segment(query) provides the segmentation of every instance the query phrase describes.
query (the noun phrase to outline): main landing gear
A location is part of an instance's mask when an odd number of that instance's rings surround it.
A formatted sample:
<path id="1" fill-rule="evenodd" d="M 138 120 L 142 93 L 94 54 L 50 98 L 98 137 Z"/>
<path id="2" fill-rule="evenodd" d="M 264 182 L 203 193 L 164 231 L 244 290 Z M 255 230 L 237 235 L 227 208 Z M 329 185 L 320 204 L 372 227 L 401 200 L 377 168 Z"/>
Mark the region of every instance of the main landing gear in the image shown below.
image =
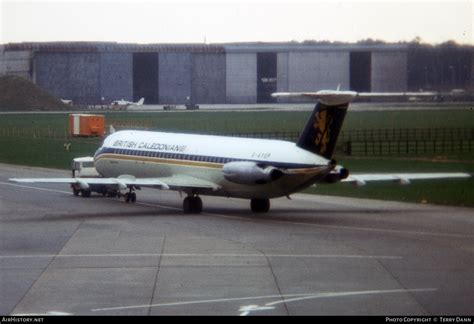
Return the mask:
<path id="1" fill-rule="evenodd" d="M 186 214 L 201 214 L 203 205 L 201 198 L 196 195 L 188 195 L 183 201 L 183 212 Z M 251 204 L 251 210 L 256 213 L 265 213 L 269 211 L 270 207 L 270 199 L 251 199 L 250 206 Z"/>
<path id="2" fill-rule="evenodd" d="M 201 199 L 199 196 L 195 195 L 191 195 L 186 197 L 183 201 L 183 212 L 186 214 L 200 214 L 202 211 L 203 204 Z"/>
<path id="3" fill-rule="evenodd" d="M 137 198 L 136 194 L 137 193 L 133 192 L 133 188 L 131 187 L 128 192 L 124 195 L 125 201 L 127 203 L 135 203 Z"/>
<path id="4" fill-rule="evenodd" d="M 251 210 L 256 213 L 265 213 L 269 211 L 270 207 L 270 203 L 269 199 L 251 199 L 250 206 L 251 204 Z"/>
<path id="5" fill-rule="evenodd" d="M 132 193 L 126 193 L 125 196 L 125 202 L 130 203 L 135 203 L 137 198 L 137 197 L 135 192 L 130 192 Z"/>

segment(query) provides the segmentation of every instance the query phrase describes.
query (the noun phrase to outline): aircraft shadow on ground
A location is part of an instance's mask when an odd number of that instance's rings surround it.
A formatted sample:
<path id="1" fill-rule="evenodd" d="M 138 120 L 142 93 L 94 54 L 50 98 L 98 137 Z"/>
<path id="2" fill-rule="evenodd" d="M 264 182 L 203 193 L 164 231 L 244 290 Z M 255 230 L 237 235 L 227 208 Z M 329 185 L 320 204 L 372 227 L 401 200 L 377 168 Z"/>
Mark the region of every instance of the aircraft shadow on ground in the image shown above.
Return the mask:
<path id="1" fill-rule="evenodd" d="M 211 215 L 237 217 L 249 220 L 274 221 L 304 223 L 327 225 L 344 225 L 349 223 L 354 226 L 354 222 L 366 223 L 368 219 L 363 219 L 359 216 L 368 215 L 372 215 L 376 219 L 383 221 L 388 221 L 389 219 L 383 216 L 399 215 L 402 214 L 411 214 L 420 212 L 419 210 L 395 209 L 318 209 L 312 210 L 293 208 L 281 208 L 275 207 L 267 213 L 262 214 L 243 209 L 224 209 L 208 208 L 204 210 L 204 214 Z"/>
<path id="2" fill-rule="evenodd" d="M 296 207 L 294 208 L 282 208 L 274 207 L 267 213 L 255 213 L 249 210 L 248 206 L 219 208 L 214 207 L 210 204 L 205 206 L 202 214 L 184 214 L 179 204 L 173 205 L 168 203 L 161 206 L 145 205 L 140 205 L 136 206 L 123 203 L 126 207 L 138 207 L 119 210 L 109 210 L 97 212 L 92 211 L 88 212 L 63 212 L 49 213 L 41 217 L 25 217 L 18 219 L 14 219 L 4 220 L 4 222 L 15 223 L 42 221 L 78 221 L 102 219 L 116 219 L 169 218 L 178 218 L 221 217 L 235 217 L 243 220 L 256 221 L 269 221 L 292 222 L 327 225 L 344 225 L 358 223 L 366 223 L 368 219 L 362 219 L 361 216 L 366 216 L 371 215 L 377 220 L 384 221 L 390 221 L 383 216 L 396 215 L 421 212 L 416 209 L 372 209 L 364 208 L 360 209 L 352 208 L 339 208 L 331 209 L 327 208 L 310 210 Z M 112 199 L 106 199 L 110 202 L 115 201 Z"/>

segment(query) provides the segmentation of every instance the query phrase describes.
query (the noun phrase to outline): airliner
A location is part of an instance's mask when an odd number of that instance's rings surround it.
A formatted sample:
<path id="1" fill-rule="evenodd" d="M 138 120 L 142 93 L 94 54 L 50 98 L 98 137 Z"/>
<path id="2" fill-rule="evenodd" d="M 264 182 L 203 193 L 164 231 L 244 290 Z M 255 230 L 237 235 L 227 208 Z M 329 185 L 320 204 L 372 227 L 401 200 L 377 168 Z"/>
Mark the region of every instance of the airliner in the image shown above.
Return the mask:
<path id="1" fill-rule="evenodd" d="M 202 213 L 203 205 L 200 196 L 205 195 L 249 199 L 251 210 L 256 213 L 268 212 L 270 208 L 270 199 L 287 196 L 319 183 L 351 182 L 362 186 L 369 181 L 393 180 L 405 184 L 416 179 L 457 178 L 471 177 L 466 173 L 417 173 L 395 174 L 363 174 L 351 175 L 347 169 L 337 164 L 333 157 L 337 140 L 350 102 L 359 97 L 388 96 L 383 93 L 360 93 L 352 91 L 323 90 L 317 92 L 283 93 L 274 93 L 273 96 L 279 98 L 308 98 L 318 101 L 297 142 L 274 140 L 131 130 L 117 131 L 107 137 L 94 156 L 95 168 L 102 177 L 96 178 L 16 178 L 9 181 L 25 183 L 68 183 L 80 188 L 86 198 L 92 186 L 102 185 L 114 190 L 126 192 L 124 196 L 127 202 L 135 202 L 137 198 L 135 190 L 144 187 L 178 191 L 186 195 L 183 201 L 183 213 Z M 393 93 L 389 96 L 407 96 L 420 95 L 419 93 Z"/>

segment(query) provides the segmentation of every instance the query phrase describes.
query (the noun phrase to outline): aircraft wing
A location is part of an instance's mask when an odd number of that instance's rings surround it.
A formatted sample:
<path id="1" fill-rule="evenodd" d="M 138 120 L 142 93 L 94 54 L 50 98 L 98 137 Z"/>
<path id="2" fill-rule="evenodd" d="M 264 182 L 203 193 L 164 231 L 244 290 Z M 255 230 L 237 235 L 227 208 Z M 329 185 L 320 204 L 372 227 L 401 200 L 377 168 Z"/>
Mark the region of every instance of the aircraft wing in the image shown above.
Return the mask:
<path id="1" fill-rule="evenodd" d="M 397 173 L 391 174 L 385 173 L 379 174 L 373 173 L 375 174 L 356 174 L 350 175 L 345 179 L 341 180 L 341 182 L 346 182 L 353 183 L 359 186 L 365 185 L 366 182 L 375 181 L 391 181 L 398 182 L 401 184 L 409 184 L 411 180 L 433 179 L 454 178 L 468 178 L 472 176 L 467 173 Z"/>
<path id="2" fill-rule="evenodd" d="M 47 183 L 70 184 L 77 184 L 83 189 L 88 189 L 92 185 L 103 185 L 123 190 L 129 187 L 147 187 L 161 189 L 168 189 L 193 188 L 217 190 L 221 187 L 212 182 L 185 175 L 176 175 L 168 177 L 146 178 L 136 178 L 132 176 L 124 175 L 116 178 L 15 178 L 9 179 L 9 181 L 19 183 Z"/>
<path id="3" fill-rule="evenodd" d="M 167 185 L 170 189 L 175 190 L 183 188 L 189 188 L 208 189 L 217 190 L 221 188 L 220 186 L 213 182 L 205 180 L 200 179 L 192 176 L 180 174 L 181 175 L 174 175 L 169 177 L 157 178 L 158 179 Z"/>

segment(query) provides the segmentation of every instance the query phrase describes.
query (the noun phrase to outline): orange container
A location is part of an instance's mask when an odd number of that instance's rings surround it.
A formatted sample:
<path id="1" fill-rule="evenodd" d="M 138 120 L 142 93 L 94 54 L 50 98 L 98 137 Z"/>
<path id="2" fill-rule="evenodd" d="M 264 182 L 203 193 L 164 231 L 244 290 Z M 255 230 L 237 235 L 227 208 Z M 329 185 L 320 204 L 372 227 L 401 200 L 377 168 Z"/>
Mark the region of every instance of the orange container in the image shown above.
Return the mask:
<path id="1" fill-rule="evenodd" d="M 69 132 L 71 136 L 97 137 L 103 137 L 105 134 L 105 119 L 104 115 L 80 114 L 69 114 Z"/>

